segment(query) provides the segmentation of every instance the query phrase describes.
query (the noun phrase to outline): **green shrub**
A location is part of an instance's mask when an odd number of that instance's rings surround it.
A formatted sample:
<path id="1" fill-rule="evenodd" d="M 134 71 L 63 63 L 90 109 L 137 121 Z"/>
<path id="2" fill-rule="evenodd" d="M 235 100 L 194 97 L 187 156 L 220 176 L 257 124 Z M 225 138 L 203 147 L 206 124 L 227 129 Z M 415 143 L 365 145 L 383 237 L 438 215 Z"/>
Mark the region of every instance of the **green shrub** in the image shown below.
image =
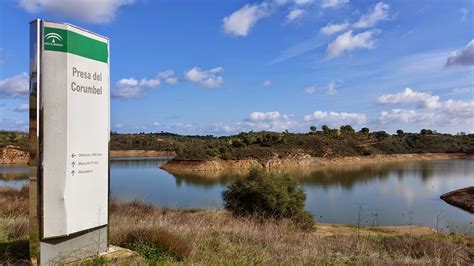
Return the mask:
<path id="1" fill-rule="evenodd" d="M 340 131 L 342 132 L 351 133 L 355 132 L 355 131 L 352 127 L 351 125 L 344 125 L 340 127 Z"/>
<path id="2" fill-rule="evenodd" d="M 250 216 L 262 218 L 285 219 L 290 219 L 305 229 L 312 228 L 314 223 L 313 217 L 304 208 L 306 196 L 303 190 L 299 185 L 297 180 L 289 175 L 282 175 L 268 172 L 260 168 L 253 168 L 246 178 L 238 180 L 227 187 L 223 194 L 225 208 L 238 216 Z"/>
<path id="3" fill-rule="evenodd" d="M 365 127 L 363 127 L 360 131 L 361 133 L 368 134 L 370 132 L 369 128 Z"/>

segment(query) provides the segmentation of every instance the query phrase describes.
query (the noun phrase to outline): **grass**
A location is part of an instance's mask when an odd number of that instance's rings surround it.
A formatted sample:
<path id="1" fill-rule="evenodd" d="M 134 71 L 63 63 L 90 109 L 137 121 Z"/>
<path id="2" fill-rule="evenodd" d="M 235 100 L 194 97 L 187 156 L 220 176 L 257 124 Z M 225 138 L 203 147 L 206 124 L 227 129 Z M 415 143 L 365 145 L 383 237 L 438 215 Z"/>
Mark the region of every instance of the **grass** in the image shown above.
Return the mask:
<path id="1" fill-rule="evenodd" d="M 148 264 L 288 264 L 393 264 L 397 265 L 416 264 L 443 265 L 455 264 L 464 265 L 471 264 L 474 260 L 474 238 L 465 236 L 435 233 L 429 230 L 416 227 L 402 230 L 393 227 L 376 230 L 372 228 L 353 228 L 342 225 L 317 224 L 313 231 L 303 231 L 290 220 L 276 221 L 272 220 L 260 221 L 249 218 L 236 218 L 225 210 L 209 211 L 189 211 L 162 209 L 140 202 L 117 202 L 113 201 L 110 210 L 110 240 L 112 244 L 134 249 L 143 256 Z M 0 264 L 14 263 L 27 259 L 28 242 L 24 228 L 28 210 L 22 209 L 13 212 L 13 206 L 8 206 L 9 202 L 15 206 L 27 206 L 27 189 L 0 188 L 0 195 L 0 239 Z M 98 265 L 109 264 L 107 260 L 100 257 L 91 261 L 86 265 Z"/>
<path id="2" fill-rule="evenodd" d="M 0 264 L 6 264 L 21 263 L 27 261 L 29 258 L 29 245 L 27 236 L 28 232 L 28 188 L 24 187 L 20 189 L 16 189 L 7 187 L 0 187 Z"/>

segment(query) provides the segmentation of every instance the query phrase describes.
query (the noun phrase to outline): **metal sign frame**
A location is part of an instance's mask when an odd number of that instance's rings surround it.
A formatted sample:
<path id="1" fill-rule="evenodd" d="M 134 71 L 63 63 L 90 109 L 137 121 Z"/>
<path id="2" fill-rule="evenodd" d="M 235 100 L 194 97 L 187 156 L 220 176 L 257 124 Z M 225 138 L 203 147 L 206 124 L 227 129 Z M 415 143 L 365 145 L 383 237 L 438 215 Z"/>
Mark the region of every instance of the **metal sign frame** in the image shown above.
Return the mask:
<path id="1" fill-rule="evenodd" d="M 108 232 L 109 216 L 107 211 L 106 224 L 55 237 L 45 237 L 44 230 L 44 177 L 43 173 L 44 139 L 44 113 L 43 71 L 44 23 L 57 23 L 103 38 L 107 40 L 107 84 L 110 84 L 110 61 L 109 38 L 100 35 L 67 23 L 60 23 L 38 19 L 30 22 L 29 95 L 29 148 L 30 152 L 29 165 L 29 190 L 30 256 L 33 261 L 37 260 L 39 265 L 65 263 L 99 254 L 107 251 L 109 243 L 108 238 Z M 107 145 L 107 210 L 109 205 L 110 193 L 110 97 L 108 93 L 108 125 L 109 133 Z"/>

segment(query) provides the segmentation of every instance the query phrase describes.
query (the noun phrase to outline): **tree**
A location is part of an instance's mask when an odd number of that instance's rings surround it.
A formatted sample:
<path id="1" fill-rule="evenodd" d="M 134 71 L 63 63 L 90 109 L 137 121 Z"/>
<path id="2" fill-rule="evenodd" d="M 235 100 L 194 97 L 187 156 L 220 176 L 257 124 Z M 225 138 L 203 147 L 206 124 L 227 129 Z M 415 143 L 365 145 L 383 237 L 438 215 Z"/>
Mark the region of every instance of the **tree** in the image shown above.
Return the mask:
<path id="1" fill-rule="evenodd" d="M 355 131 L 352 127 L 351 125 L 344 125 L 340 127 L 340 130 L 343 132 L 353 132 Z"/>
<path id="2" fill-rule="evenodd" d="M 379 139 L 383 139 L 388 137 L 390 135 L 384 131 L 376 131 L 378 132 L 374 132 L 376 137 Z"/>
<path id="3" fill-rule="evenodd" d="M 399 129 L 396 131 L 397 135 L 401 136 L 404 135 L 404 131 L 400 129 Z"/>
<path id="4" fill-rule="evenodd" d="M 232 142 L 232 146 L 237 148 L 241 148 L 246 146 L 246 144 L 239 139 L 237 138 L 238 139 L 233 139 Z"/>
<path id="5" fill-rule="evenodd" d="M 317 129 L 316 126 L 310 126 L 310 131 L 312 132 L 316 132 Z"/>
<path id="6" fill-rule="evenodd" d="M 324 132 L 328 132 L 330 130 L 328 126 L 327 125 L 323 125 L 322 128 L 322 129 Z"/>
<path id="7" fill-rule="evenodd" d="M 428 129 L 422 129 L 420 132 L 421 135 L 429 135 L 433 134 L 432 130 Z"/>
<path id="8" fill-rule="evenodd" d="M 368 134 L 370 132 L 369 128 L 365 127 L 364 127 L 359 131 L 362 133 Z"/>

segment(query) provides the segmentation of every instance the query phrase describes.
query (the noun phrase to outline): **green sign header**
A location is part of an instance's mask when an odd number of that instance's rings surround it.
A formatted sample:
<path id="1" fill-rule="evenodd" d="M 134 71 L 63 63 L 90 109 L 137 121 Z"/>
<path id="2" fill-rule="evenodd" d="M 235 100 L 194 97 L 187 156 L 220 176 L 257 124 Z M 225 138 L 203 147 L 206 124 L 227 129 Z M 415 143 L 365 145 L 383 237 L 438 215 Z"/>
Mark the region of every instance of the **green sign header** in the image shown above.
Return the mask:
<path id="1" fill-rule="evenodd" d="M 108 47 L 107 43 L 96 40 L 77 33 L 75 32 L 57 28 L 45 27 L 44 30 L 44 49 L 51 51 L 65 52 L 88 58 L 94 60 L 106 63 L 108 62 Z"/>

